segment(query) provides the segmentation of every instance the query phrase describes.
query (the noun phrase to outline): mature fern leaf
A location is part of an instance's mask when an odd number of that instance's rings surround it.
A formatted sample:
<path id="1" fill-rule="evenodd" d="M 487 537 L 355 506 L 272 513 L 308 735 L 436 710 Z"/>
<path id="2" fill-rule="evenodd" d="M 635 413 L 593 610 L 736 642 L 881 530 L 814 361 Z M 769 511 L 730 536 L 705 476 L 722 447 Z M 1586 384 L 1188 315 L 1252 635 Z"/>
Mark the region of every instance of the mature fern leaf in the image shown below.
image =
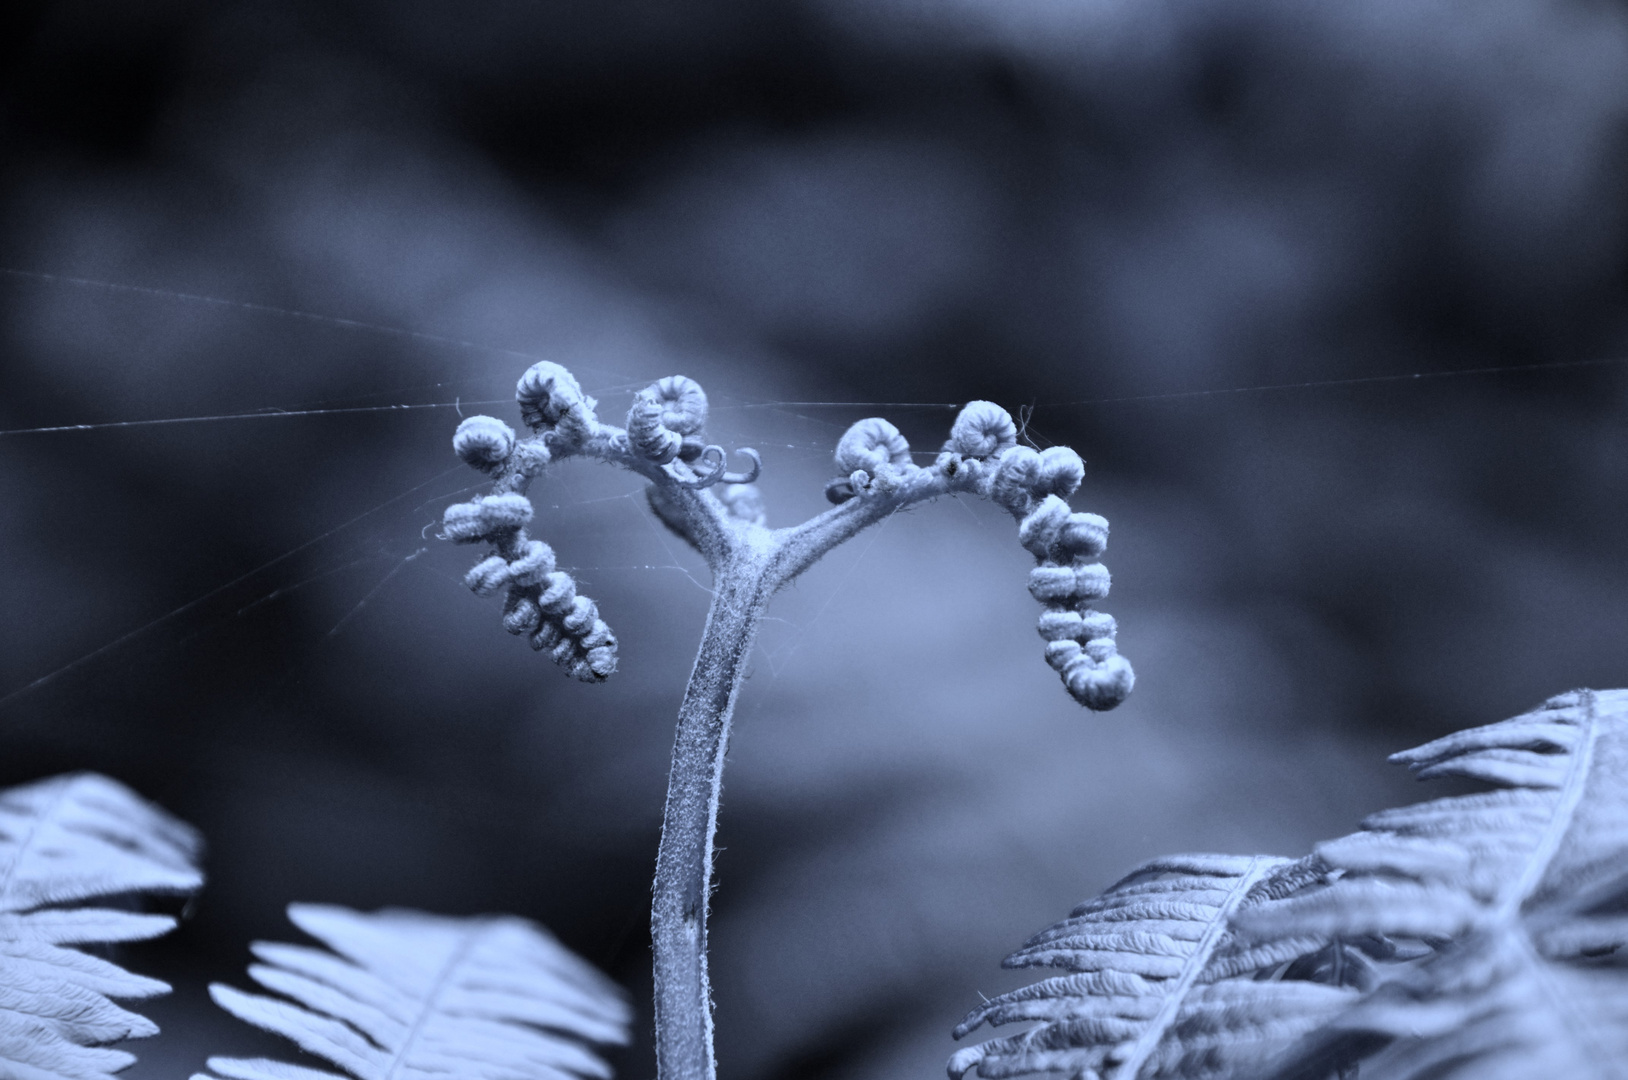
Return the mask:
<path id="1" fill-rule="evenodd" d="M 197 833 L 116 782 L 96 774 L 74 774 L 0 792 L 0 1076 L 45 1080 L 102 1080 L 136 1060 L 130 1053 L 106 1048 L 105 1044 L 158 1031 L 149 1020 L 115 1005 L 109 998 L 142 998 L 168 992 L 167 984 L 127 972 L 116 965 L 66 946 L 145 940 L 172 930 L 176 920 L 165 916 L 71 905 L 101 898 L 142 893 L 189 894 L 202 884 L 195 862 L 201 845 Z"/>
<path id="2" fill-rule="evenodd" d="M 1043 1021 L 1030 1031 L 962 1049 L 949 1062 L 949 1074 L 958 1080 L 973 1068 L 986 1080 L 1053 1071 L 1081 1080 L 1169 1077 L 1218 1078 L 1245 1075 L 1356 994 L 1352 989 L 1297 979 L 1237 978 L 1328 952 L 1343 959 L 1350 947 L 1315 936 L 1241 942 L 1229 931 L 1229 920 L 1237 913 L 1299 889 L 1322 876 L 1321 865 L 1262 856 L 1189 855 L 1151 861 L 1028 942 L 1004 966 L 1057 966 L 1074 971 L 995 998 L 970 1013 L 954 1031 L 958 1039 L 986 1022 Z M 1363 969 L 1341 964 L 1352 976 Z"/>
<path id="3" fill-rule="evenodd" d="M 609 1077 L 610 1071 L 588 1044 L 625 1043 L 630 1012 L 618 988 L 535 924 L 513 917 L 448 918 L 393 908 L 369 915 L 336 906 L 297 904 L 289 906 L 290 921 L 333 951 L 288 944 L 255 943 L 251 978 L 289 1000 L 244 992 L 217 983 L 210 988 L 216 1002 L 242 1020 L 285 1036 L 361 1080 L 550 1080 L 574 1076 Z M 209 1069 L 231 1080 L 343 1080 L 338 1074 L 269 1060 L 210 1058 Z"/>
<path id="4" fill-rule="evenodd" d="M 1339 878 L 1239 916 L 1240 929 L 1275 939 L 1288 935 L 1370 934 L 1419 939 L 1436 948 L 1432 955 L 1393 970 L 1380 984 L 1297 1050 L 1274 1075 L 1318 1079 L 1382 1046 L 1361 1068 L 1362 1080 L 1497 1080 L 1546 1076 L 1583 1080 L 1628 1077 L 1628 976 L 1623 969 L 1628 930 L 1628 691 L 1579 692 L 1553 699 L 1531 713 L 1504 722 L 1457 733 L 1393 757 L 1424 777 L 1463 776 L 1493 783 L 1495 791 L 1441 799 L 1371 816 L 1362 831 L 1317 849 Z"/>

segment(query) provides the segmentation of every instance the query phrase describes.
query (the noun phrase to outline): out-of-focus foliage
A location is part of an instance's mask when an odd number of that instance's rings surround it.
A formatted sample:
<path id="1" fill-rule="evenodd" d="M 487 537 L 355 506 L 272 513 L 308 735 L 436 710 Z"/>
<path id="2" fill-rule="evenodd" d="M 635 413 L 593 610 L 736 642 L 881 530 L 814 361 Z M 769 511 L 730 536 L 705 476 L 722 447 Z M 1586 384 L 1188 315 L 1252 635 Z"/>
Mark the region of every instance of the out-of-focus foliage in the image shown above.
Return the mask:
<path id="1" fill-rule="evenodd" d="M 135 1055 L 109 1045 L 158 1033 L 153 1022 L 114 1003 L 113 998 L 150 998 L 171 990 L 164 982 L 132 973 L 105 958 L 82 950 L 157 938 L 176 927 L 174 917 L 130 910 L 131 903 L 150 895 L 180 897 L 194 893 L 203 880 L 196 866 L 201 840 L 191 828 L 106 777 L 82 772 L 0 791 L 0 1070 L 32 1080 L 106 1080 L 135 1061 Z"/>
<path id="2" fill-rule="evenodd" d="M 600 2 L 19 0 L 0 14 L 0 265 L 156 289 L 138 293 L 0 273 L 0 428 L 406 404 L 447 406 L 0 437 L 0 739 L 7 783 L 81 767 L 118 774 L 213 838 L 213 889 L 185 930 L 143 950 L 178 993 L 152 1007 L 167 1036 L 148 1045 L 130 1080 L 189 1075 L 209 1053 L 270 1053 L 212 1007 L 204 987 L 237 971 L 242 941 L 275 935 L 289 897 L 455 912 L 520 911 L 646 998 L 648 886 L 676 706 L 707 602 L 705 572 L 650 516 L 635 485 L 569 466 L 532 491 L 541 533 L 621 635 L 621 674 L 606 686 L 561 685 L 466 596 L 461 558 L 426 538 L 471 482 L 447 445 L 460 417 L 511 399 L 514 372 L 541 358 L 568 364 L 605 401 L 681 371 L 707 385 L 716 440 L 761 448 L 769 525 L 819 508 L 833 446 L 853 420 L 887 414 L 916 446 L 935 444 L 952 413 L 902 403 L 1021 402 L 1028 437 L 1078 448 L 1088 469 L 1079 504 L 1114 521 L 1113 610 L 1140 677 L 1135 696 L 1102 723 L 1061 699 L 1040 655 L 1009 524 L 975 506 L 900 516 L 777 599 L 736 714 L 712 932 L 721 1061 L 732 1076 L 866 1079 L 935 1072 L 952 1049 L 947 1022 L 1015 984 L 990 979 L 987 959 L 1147 857 L 1171 850 L 1298 851 L 1401 797 L 1377 750 L 1420 742 L 1569 685 L 1621 685 L 1628 521 L 1628 378 L 1613 364 L 1471 376 L 1452 372 L 1624 356 L 1626 32 L 1621 5 L 1528 0 L 1320 5 L 1236 2 Z M 649 1074 L 645 1018 L 617 1071 Z M 1393 377 L 1393 381 L 1231 394 L 1252 386 Z"/>
<path id="3" fill-rule="evenodd" d="M 283 998 L 246 993 L 218 983 L 210 991 L 219 1005 L 242 1020 L 282 1035 L 362 1080 L 420 1080 L 452 1074 L 473 1079 L 521 1076 L 609 1078 L 610 1071 L 591 1044 L 626 1043 L 629 1010 L 618 988 L 535 924 L 511 917 L 454 919 L 392 908 L 369 915 L 329 905 L 293 904 L 289 920 L 333 951 L 276 943 L 256 943 L 250 977 Z M 269 1060 L 210 1058 L 211 1070 L 236 1080 L 339 1080 L 339 1074 Z"/>

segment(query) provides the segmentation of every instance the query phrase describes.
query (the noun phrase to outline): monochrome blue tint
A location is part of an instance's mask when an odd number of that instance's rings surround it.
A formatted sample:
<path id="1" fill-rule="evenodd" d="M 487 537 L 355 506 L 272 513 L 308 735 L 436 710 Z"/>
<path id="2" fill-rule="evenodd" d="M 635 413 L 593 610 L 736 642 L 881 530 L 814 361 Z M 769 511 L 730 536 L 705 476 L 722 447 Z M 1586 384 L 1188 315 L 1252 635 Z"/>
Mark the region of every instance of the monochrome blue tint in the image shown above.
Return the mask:
<path id="1" fill-rule="evenodd" d="M 1025 552 L 1002 509 L 965 498 L 900 513 L 823 560 L 770 606 L 733 721 L 709 934 L 721 1072 L 731 1080 L 854 1080 L 941 1075 L 960 1017 L 1032 978 L 996 967 L 1018 942 L 1153 858 L 1180 851 L 1295 856 L 1421 794 L 1384 756 L 1582 687 L 1623 686 L 1628 600 L 1627 14 L 1619 5 L 1530 0 L 1340 4 L 989 0 L 155 2 L 28 0 L 6 7 L 0 105 L 0 787 L 90 768 L 128 785 L 206 835 L 205 888 L 175 933 L 121 950 L 119 963 L 177 987 L 141 1008 L 164 1032 L 140 1044 L 130 1080 L 192 1075 L 210 1057 L 280 1057 L 285 1048 L 215 1008 L 206 986 L 240 979 L 247 941 L 285 939 L 288 902 L 531 918 L 630 992 L 633 1043 L 604 1055 L 622 1078 L 651 1076 L 649 892 L 676 712 L 709 601 L 706 567 L 652 515 L 637 477 L 569 461 L 530 487 L 535 531 L 618 638 L 615 675 L 581 683 L 504 632 L 496 606 L 463 586 L 471 550 L 435 540 L 445 510 L 486 490 L 452 448 L 461 420 L 480 413 L 524 431 L 514 380 L 542 359 L 566 365 L 615 420 L 656 379 L 683 374 L 707 388 L 709 441 L 759 451 L 766 523 L 785 526 L 825 509 L 837 442 L 856 420 L 885 416 L 928 464 L 967 401 L 1000 402 L 1024 447 L 1072 446 L 1085 462 L 1072 510 L 1112 521 L 1110 610 L 1138 685 L 1113 713 L 1082 711 L 1046 664 Z"/>

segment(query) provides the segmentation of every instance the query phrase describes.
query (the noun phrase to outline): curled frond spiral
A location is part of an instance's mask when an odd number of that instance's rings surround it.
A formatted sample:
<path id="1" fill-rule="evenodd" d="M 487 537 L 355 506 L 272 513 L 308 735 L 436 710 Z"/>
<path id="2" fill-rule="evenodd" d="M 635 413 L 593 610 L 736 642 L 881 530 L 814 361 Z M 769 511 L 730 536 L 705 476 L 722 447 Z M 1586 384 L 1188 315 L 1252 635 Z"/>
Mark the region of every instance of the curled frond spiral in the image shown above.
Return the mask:
<path id="1" fill-rule="evenodd" d="M 860 421 L 851 426 L 839 441 L 834 455 L 839 472 L 848 473 L 862 469 L 874 475 L 886 464 L 901 468 L 910 463 L 909 445 L 897 428 L 885 419 L 869 418 Z"/>
<path id="2" fill-rule="evenodd" d="M 627 417 L 627 428 L 630 444 L 635 453 L 658 464 L 666 464 L 680 455 L 686 436 L 698 435 L 704 428 L 708 411 L 708 402 L 704 391 L 698 383 L 684 376 L 671 376 L 662 379 L 637 394 Z"/>
<path id="3" fill-rule="evenodd" d="M 1002 453 L 996 461 L 990 488 L 990 498 L 1016 515 L 1020 515 L 1026 512 L 1039 485 L 1039 453 L 1030 447 L 1015 446 Z"/>
<path id="4" fill-rule="evenodd" d="M 443 516 L 443 536 L 458 543 L 490 542 L 493 551 L 464 576 L 467 587 L 483 597 L 505 592 L 503 625 L 511 634 L 526 635 L 535 649 L 548 650 L 554 660 L 581 681 L 604 681 L 616 668 L 616 640 L 591 600 L 577 595 L 574 579 L 556 566 L 555 552 L 544 542 L 528 538 L 525 529 L 535 514 L 529 498 L 517 491 L 502 491 L 448 507 Z M 492 417 L 479 416 L 465 419 L 454 438 L 455 451 L 469 464 L 491 474 L 502 473 L 518 452 L 511 428 Z M 552 413 L 557 417 L 569 416 L 569 407 Z"/>
<path id="5" fill-rule="evenodd" d="M 528 498 L 515 492 L 479 497 L 469 502 L 449 506 L 443 513 L 443 535 L 454 542 L 469 543 L 495 538 L 524 527 L 533 518 L 533 508 Z"/>
<path id="6" fill-rule="evenodd" d="M 1013 419 L 1005 409 L 991 402 L 979 400 L 971 402 L 962 409 L 952 427 L 950 437 L 944 449 L 967 458 L 982 459 L 998 456 L 1016 445 L 1017 430 Z"/>
<path id="7" fill-rule="evenodd" d="M 1081 486 L 1085 465 L 1075 450 L 1059 445 L 1040 451 L 1016 444 L 1016 427 L 1007 411 L 989 402 L 975 400 L 961 411 L 934 468 L 958 485 L 978 492 L 1005 508 L 1019 519 L 1019 541 L 1038 561 L 1028 580 L 1031 595 L 1045 606 L 1037 627 L 1046 644 L 1045 657 L 1076 701 L 1092 710 L 1109 710 L 1124 701 L 1134 685 L 1134 670 L 1117 652 L 1115 619 L 1092 606 L 1108 596 L 1111 577 L 1099 560 L 1107 542 L 1108 522 L 1096 514 L 1073 512 L 1065 500 Z"/>
<path id="8" fill-rule="evenodd" d="M 835 453 L 835 461 L 839 476 L 827 486 L 826 493 L 831 502 L 840 503 L 857 494 L 864 494 L 872 490 L 875 483 L 912 467 L 909 443 L 896 427 L 885 419 L 872 417 L 858 421 L 849 428 L 838 442 Z"/>
<path id="9" fill-rule="evenodd" d="M 1029 591 L 1045 608 L 1037 627 L 1046 643 L 1045 660 L 1059 673 L 1072 698 L 1092 710 L 1112 709 L 1128 696 L 1134 683 L 1133 669 L 1117 652 L 1117 625 L 1112 616 L 1092 609 L 1095 603 L 1107 597 L 1111 581 L 1108 569 L 1096 560 L 1107 546 L 1108 521 L 1096 514 L 1072 512 L 1059 494 L 1046 493 L 1020 521 L 1019 540 L 1036 557 L 1038 565 L 1030 574 Z M 1068 450 L 1074 464 L 1080 459 Z"/>
<path id="10" fill-rule="evenodd" d="M 532 365 L 519 379 L 515 393 L 522 417 L 535 434 L 521 439 L 505 422 L 489 416 L 468 417 L 459 425 L 452 443 L 460 459 L 494 479 L 491 492 L 445 510 L 442 536 L 459 543 L 489 542 L 491 553 L 468 572 L 465 581 L 478 595 L 505 595 L 503 624 L 510 633 L 526 636 L 535 649 L 548 651 L 566 670 L 584 681 L 601 681 L 615 670 L 617 642 L 591 600 L 579 595 L 571 575 L 557 567 L 553 550 L 525 534 L 534 512 L 525 490 L 553 459 L 574 456 L 590 457 L 629 469 L 652 481 L 651 501 L 664 522 L 703 551 L 719 551 L 718 528 L 725 520 L 761 522 L 761 503 L 752 511 L 737 493 L 720 502 L 693 498 L 682 492 L 721 485 L 749 486 L 758 477 L 763 462 L 754 449 L 738 448 L 746 468 L 730 472 L 727 451 L 700 439 L 708 413 L 707 395 L 697 382 L 681 375 L 662 378 L 638 393 L 629 412 L 627 430 L 598 422 L 596 404 L 566 367 L 546 361 Z"/>
<path id="11" fill-rule="evenodd" d="M 466 464 L 483 471 L 490 472 L 500 467 L 509 457 L 515 449 L 515 432 L 505 422 L 489 416 L 477 415 L 464 419 L 454 434 L 454 450 Z"/>
<path id="12" fill-rule="evenodd" d="M 577 445 L 591 435 L 598 425 L 594 410 L 598 402 L 584 394 L 575 377 L 564 366 L 548 361 L 541 361 L 529 368 L 517 382 L 516 397 L 524 422 L 534 430 L 570 446 Z"/>
<path id="13" fill-rule="evenodd" d="M 1006 508 L 1017 518 L 1017 538 L 1039 565 L 1029 573 L 1029 593 L 1046 607 L 1040 614 L 1039 634 L 1045 641 L 1045 660 L 1061 677 L 1071 697 L 1089 710 L 1111 710 L 1129 695 L 1137 676 L 1117 649 L 1115 617 L 1091 607 L 1109 595 L 1109 570 L 1097 561 L 1109 541 L 1109 524 L 1102 516 L 1070 510 L 1067 500 L 1086 477 L 1086 463 L 1066 445 L 1039 450 L 1016 445 L 1017 428 L 1007 411 L 987 401 L 975 401 L 960 412 L 934 468 Z"/>
<path id="14" fill-rule="evenodd" d="M 976 400 L 960 410 L 942 451 L 929 469 L 913 465 L 908 444 L 895 426 L 879 417 L 862 420 L 847 429 L 834 454 L 839 475 L 826 485 L 827 499 L 839 505 L 862 495 L 877 511 L 945 493 L 971 492 L 998 503 L 1019 521 L 1019 540 L 1037 559 L 1028 584 L 1031 593 L 1045 608 L 1039 624 L 1047 662 L 1058 672 L 1072 698 L 1088 708 L 1102 712 L 1124 702 L 1135 682 L 1132 667 L 1117 651 L 1115 619 L 1093 608 L 1109 594 L 1110 573 L 1098 560 L 1106 545 L 1109 523 L 1099 515 L 1073 512 L 1066 501 L 1083 481 L 1084 464 L 1078 453 L 1063 445 L 1041 450 L 1017 444 L 1017 428 L 1009 412 L 990 402 Z"/>

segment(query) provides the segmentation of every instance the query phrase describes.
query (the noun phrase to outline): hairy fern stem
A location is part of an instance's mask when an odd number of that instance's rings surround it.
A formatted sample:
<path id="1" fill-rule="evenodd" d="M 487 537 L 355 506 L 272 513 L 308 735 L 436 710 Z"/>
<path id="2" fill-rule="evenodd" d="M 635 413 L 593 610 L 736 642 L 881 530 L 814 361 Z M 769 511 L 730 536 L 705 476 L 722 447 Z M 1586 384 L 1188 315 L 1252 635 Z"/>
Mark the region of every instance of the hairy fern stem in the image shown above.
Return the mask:
<path id="1" fill-rule="evenodd" d="M 771 531 L 759 524 L 711 517 L 710 499 L 693 494 L 666 504 L 689 536 L 706 535 L 701 527 L 711 522 L 723 525 L 701 547 L 714 571 L 714 594 L 692 672 L 679 711 L 654 883 L 651 917 L 658 1077 L 662 1080 L 714 1080 L 716 1072 L 707 949 L 707 922 L 722 779 L 733 713 L 763 613 L 775 594 L 825 553 L 898 508 L 894 502 L 853 500 L 795 528 Z"/>
<path id="2" fill-rule="evenodd" d="M 720 568 L 712 605 L 679 713 L 654 882 L 651 923 L 654 958 L 655 1008 L 658 1075 L 666 1080 L 710 1080 L 715 1074 L 710 986 L 707 968 L 706 930 L 715 837 L 723 771 L 733 713 L 761 615 L 774 590 L 766 562 L 749 551 Z"/>

